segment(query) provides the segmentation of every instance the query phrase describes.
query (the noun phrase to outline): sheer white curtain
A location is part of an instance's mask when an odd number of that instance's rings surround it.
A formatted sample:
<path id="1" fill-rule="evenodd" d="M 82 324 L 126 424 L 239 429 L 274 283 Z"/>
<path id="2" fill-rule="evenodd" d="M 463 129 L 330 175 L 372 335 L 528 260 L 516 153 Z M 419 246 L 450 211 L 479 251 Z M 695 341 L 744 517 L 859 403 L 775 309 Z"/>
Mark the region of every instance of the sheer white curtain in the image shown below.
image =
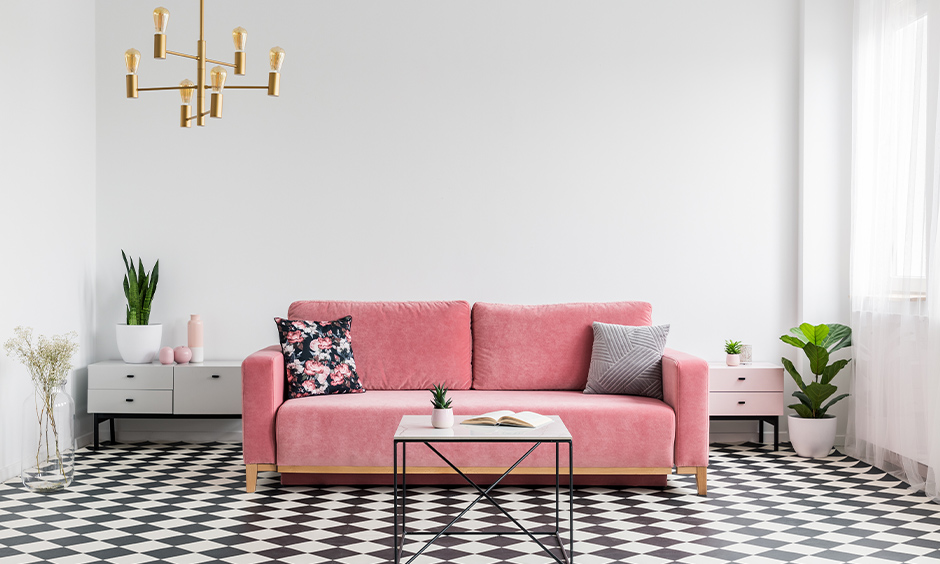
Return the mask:
<path id="1" fill-rule="evenodd" d="M 940 0 L 856 0 L 856 24 L 854 62 L 851 287 L 853 342 L 855 370 L 846 443 L 848 453 L 893 474 L 939 500 L 938 481 L 940 465 L 940 248 L 937 231 L 940 190 L 938 127 L 938 78 L 940 74 Z"/>

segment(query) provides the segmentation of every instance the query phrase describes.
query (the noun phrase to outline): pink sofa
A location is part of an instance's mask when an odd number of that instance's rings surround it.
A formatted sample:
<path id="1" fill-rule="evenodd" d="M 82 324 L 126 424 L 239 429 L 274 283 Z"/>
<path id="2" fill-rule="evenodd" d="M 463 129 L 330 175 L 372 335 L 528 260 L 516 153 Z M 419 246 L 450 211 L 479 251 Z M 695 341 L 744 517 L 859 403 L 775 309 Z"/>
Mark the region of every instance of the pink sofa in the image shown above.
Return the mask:
<path id="1" fill-rule="evenodd" d="M 376 474 L 391 474 L 392 437 L 403 414 L 430 414 L 430 386 L 442 382 L 451 390 L 455 415 L 471 415 L 499 409 L 528 410 L 562 417 L 574 439 L 575 476 L 591 483 L 617 483 L 624 475 L 649 485 L 664 485 L 672 472 L 696 475 L 699 494 L 705 495 L 708 457 L 708 369 L 705 360 L 667 349 L 663 357 L 664 400 L 633 396 L 584 394 L 593 343 L 593 321 L 625 325 L 651 325 L 651 305 L 643 302 L 585 303 L 528 306 L 481 303 L 453 302 L 369 302 L 301 301 L 289 306 L 289 319 L 332 320 L 351 314 L 353 354 L 366 393 L 309 397 L 285 401 L 284 360 L 279 346 L 271 346 L 249 356 L 243 363 L 243 425 L 247 491 L 254 491 L 258 471 L 280 471 L 282 483 L 361 483 L 364 476 L 376 481 Z M 442 444 L 440 450 L 466 472 L 479 475 L 499 474 L 527 449 L 528 445 Z M 409 473 L 440 477 L 452 471 L 425 447 L 409 449 Z M 539 449 L 513 472 L 537 478 L 554 472 L 554 449 Z"/>

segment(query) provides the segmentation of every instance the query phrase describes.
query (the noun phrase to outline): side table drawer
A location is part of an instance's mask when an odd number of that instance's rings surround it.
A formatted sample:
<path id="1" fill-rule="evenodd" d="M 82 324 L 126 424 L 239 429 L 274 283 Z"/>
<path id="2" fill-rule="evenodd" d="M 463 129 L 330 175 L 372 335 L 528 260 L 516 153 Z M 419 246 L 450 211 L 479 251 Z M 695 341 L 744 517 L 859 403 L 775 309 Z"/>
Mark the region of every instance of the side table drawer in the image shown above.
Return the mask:
<path id="1" fill-rule="evenodd" d="M 770 416 L 778 416 L 783 415 L 783 404 L 784 400 L 782 392 L 710 392 L 709 397 L 709 415 L 732 416 L 738 415 L 743 416 L 761 415 Z"/>
<path id="2" fill-rule="evenodd" d="M 175 367 L 175 388 L 173 414 L 241 414 L 242 410 L 241 366 L 219 367 L 192 365 L 183 365 Z"/>
<path id="3" fill-rule="evenodd" d="M 88 389 L 113 389 L 164 390 L 173 390 L 174 373 L 173 366 L 146 364 L 138 365 L 110 364 L 108 365 L 93 365 L 89 366 L 88 383 Z"/>
<path id="4" fill-rule="evenodd" d="M 173 390 L 117 390 L 89 389 L 87 404 L 89 413 L 143 413 L 166 414 L 172 413 L 173 403 Z"/>
<path id="5" fill-rule="evenodd" d="M 745 366 L 740 367 L 731 367 L 724 369 L 711 369 L 709 375 L 709 391 L 746 392 L 784 392 L 784 379 L 783 370 L 752 369 Z"/>

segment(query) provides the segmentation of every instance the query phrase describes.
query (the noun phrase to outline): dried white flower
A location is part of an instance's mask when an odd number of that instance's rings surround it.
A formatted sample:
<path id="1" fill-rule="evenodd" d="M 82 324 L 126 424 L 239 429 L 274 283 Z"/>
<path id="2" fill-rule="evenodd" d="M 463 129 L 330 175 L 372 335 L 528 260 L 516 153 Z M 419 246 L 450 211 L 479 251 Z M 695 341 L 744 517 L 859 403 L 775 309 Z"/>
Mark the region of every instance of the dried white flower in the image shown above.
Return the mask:
<path id="1" fill-rule="evenodd" d="M 57 335 L 50 338 L 40 334 L 37 342 L 33 343 L 32 328 L 19 326 L 14 329 L 15 336 L 11 338 L 5 343 L 4 347 L 8 355 L 25 365 L 30 374 L 33 383 L 41 390 L 48 390 L 59 386 L 66 382 L 68 374 L 72 367 L 71 360 L 78 348 L 76 341 L 77 333 L 73 331 L 62 335 Z"/>

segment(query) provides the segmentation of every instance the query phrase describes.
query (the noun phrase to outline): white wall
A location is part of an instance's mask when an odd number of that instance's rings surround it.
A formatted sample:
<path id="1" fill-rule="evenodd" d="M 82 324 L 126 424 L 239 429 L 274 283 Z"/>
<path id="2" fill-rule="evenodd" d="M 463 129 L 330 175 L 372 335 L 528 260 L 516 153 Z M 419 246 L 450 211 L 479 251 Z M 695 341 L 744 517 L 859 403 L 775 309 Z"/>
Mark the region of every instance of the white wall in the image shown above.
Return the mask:
<path id="1" fill-rule="evenodd" d="M 803 35 L 801 59 L 800 119 L 801 129 L 800 206 L 799 319 L 813 324 L 838 323 L 848 325 L 850 321 L 849 267 L 851 173 L 853 4 L 852 0 L 802 0 Z M 830 412 L 838 417 L 837 444 L 843 444 L 849 400 L 841 400 Z M 840 387 L 839 393 L 849 392 L 854 364 L 850 364 L 833 382 Z M 787 358 L 800 359 L 804 375 L 808 373 L 808 365 L 801 351 L 788 347 Z M 797 389 L 795 383 L 787 377 L 787 399 Z M 853 356 L 852 348 L 838 354 L 842 358 Z"/>
<path id="2" fill-rule="evenodd" d="M 229 84 L 264 84 L 267 48 L 277 44 L 287 49 L 279 100 L 251 91 L 227 91 L 224 117 L 199 130 L 178 128 L 178 97 L 172 92 L 142 93 L 139 100 L 124 99 L 121 53 L 132 45 L 143 51 L 140 86 L 170 85 L 194 76 L 194 62 L 148 59 L 152 32 L 149 7 L 135 3 L 101 0 L 97 4 L 98 119 L 97 270 L 98 357 L 116 358 L 113 324 L 123 318 L 120 248 L 161 263 L 161 280 L 152 320 L 166 324 L 165 345 L 184 344 L 187 314 L 200 312 L 205 319 L 207 358 L 240 358 L 277 340 L 272 319 L 296 299 L 424 300 L 433 298 L 520 303 L 638 299 L 654 303 L 654 322 L 673 324 L 669 345 L 717 361 L 725 338 L 753 343 L 758 359 L 777 359 L 784 350 L 776 337 L 797 321 L 798 68 L 799 4 L 788 1 L 563 2 L 559 1 L 460 2 L 206 2 L 209 57 L 231 59 L 230 29 L 240 24 L 248 29 L 249 76 L 229 78 Z M 194 52 L 199 13 L 190 1 L 170 0 L 169 49 Z"/>
<path id="3" fill-rule="evenodd" d="M 46 2 L 4 2 L 0 26 L 0 76 L 8 77 L 0 94 L 0 189 L 0 264 L 5 265 L 0 276 L 0 345 L 11 337 L 16 325 L 32 326 L 38 334 L 59 334 L 74 330 L 79 333 L 80 350 L 74 360 L 75 371 L 69 380 L 69 388 L 76 401 L 77 435 L 82 438 L 91 432 L 91 422 L 86 413 L 86 366 L 94 356 L 95 152 L 95 26 L 93 1 L 85 0 L 56 4 L 54 11 Z M 19 473 L 22 403 L 32 390 L 27 369 L 6 356 L 0 347 L 0 482 Z"/>

